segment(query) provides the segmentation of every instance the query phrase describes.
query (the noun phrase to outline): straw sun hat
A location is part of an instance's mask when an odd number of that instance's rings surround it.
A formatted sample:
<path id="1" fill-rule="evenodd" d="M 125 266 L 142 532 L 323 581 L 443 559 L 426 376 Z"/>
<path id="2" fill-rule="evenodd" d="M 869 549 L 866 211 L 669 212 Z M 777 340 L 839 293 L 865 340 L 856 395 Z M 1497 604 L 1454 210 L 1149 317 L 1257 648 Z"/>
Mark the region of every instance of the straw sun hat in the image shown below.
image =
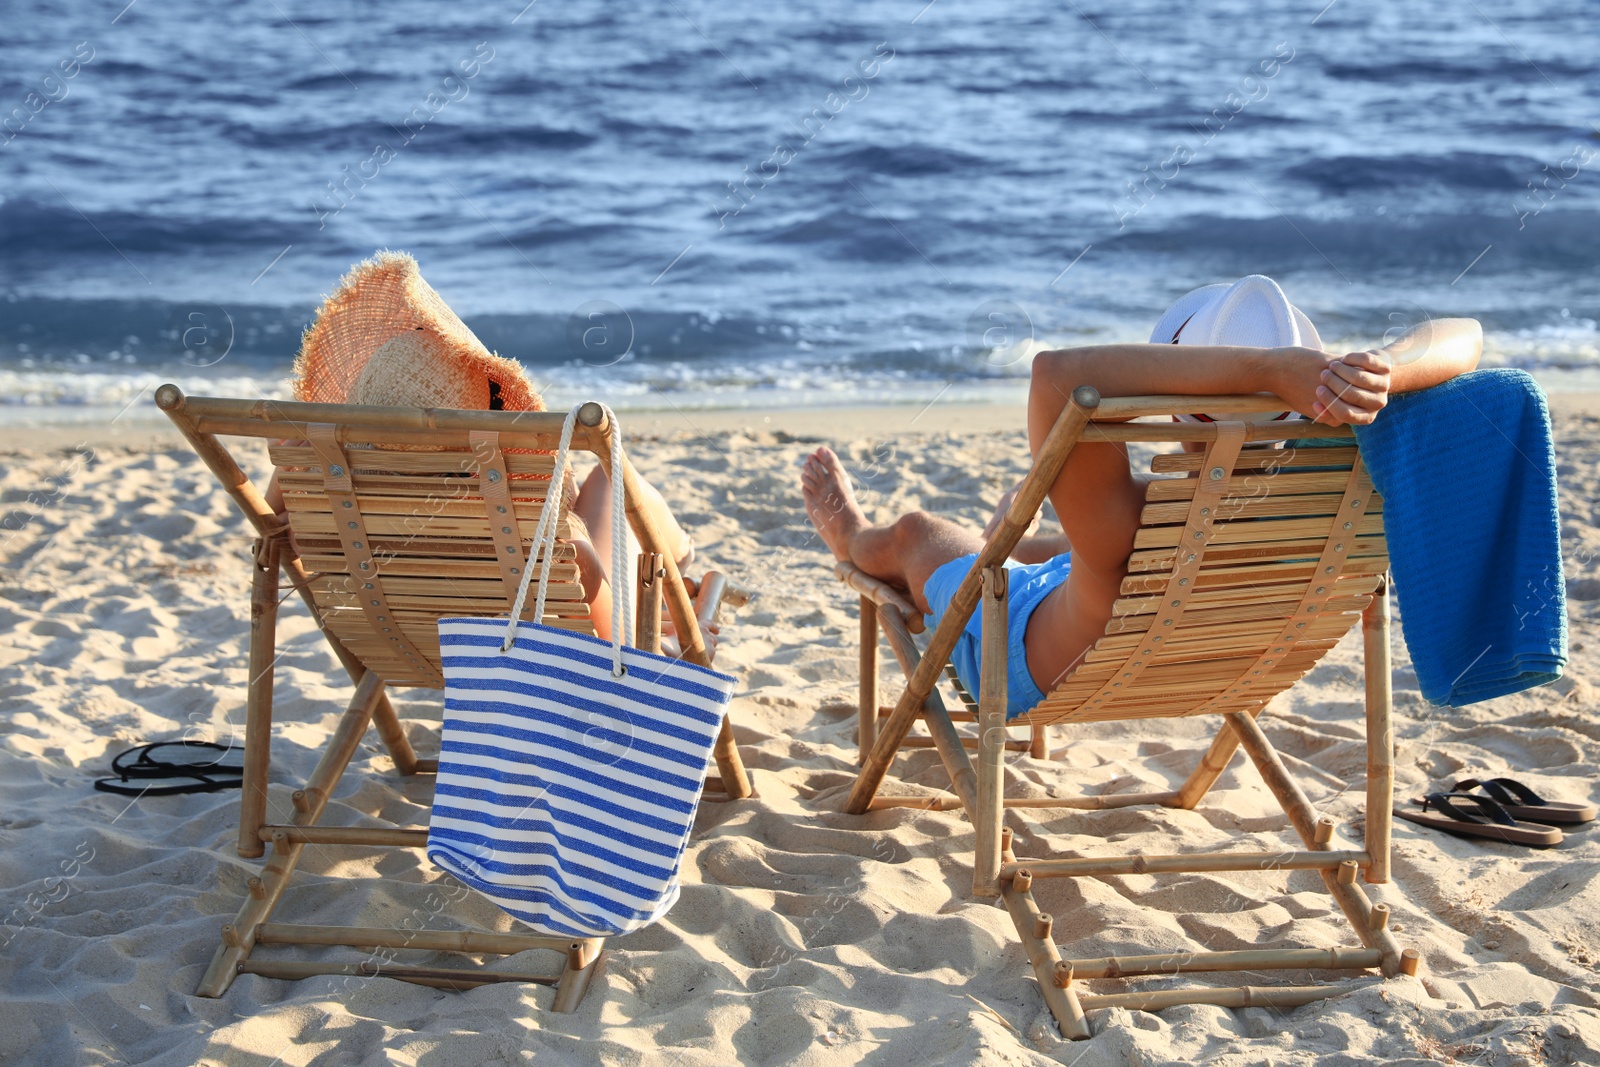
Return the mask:
<path id="1" fill-rule="evenodd" d="M 542 411 L 546 406 L 518 363 L 492 354 L 420 276 L 415 259 L 403 253 L 383 252 L 351 269 L 320 309 L 305 337 L 295 367 L 294 395 L 298 401 L 480 410 Z"/>
<path id="2" fill-rule="evenodd" d="M 1200 287 L 1179 298 L 1161 317 L 1151 335 L 1151 343 L 1206 346 L 1217 345 L 1270 348 L 1299 347 L 1322 349 L 1321 337 L 1308 317 L 1290 302 L 1277 282 L 1263 275 L 1250 275 L 1232 283 L 1218 283 Z M 1276 421 L 1292 417 L 1292 412 L 1231 414 L 1223 413 L 1184 415 L 1177 418 L 1187 421 L 1240 420 L 1250 422 Z"/>

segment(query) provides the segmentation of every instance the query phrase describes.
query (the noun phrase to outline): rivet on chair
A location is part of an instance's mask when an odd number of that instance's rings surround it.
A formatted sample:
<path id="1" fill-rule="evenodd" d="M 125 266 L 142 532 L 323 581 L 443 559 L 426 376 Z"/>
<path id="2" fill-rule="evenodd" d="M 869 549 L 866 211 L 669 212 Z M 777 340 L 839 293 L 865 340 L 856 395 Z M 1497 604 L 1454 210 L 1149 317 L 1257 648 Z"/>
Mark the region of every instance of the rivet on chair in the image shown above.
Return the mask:
<path id="1" fill-rule="evenodd" d="M 364 589 L 372 590 L 374 587 L 373 583 L 364 583 Z"/>
<path id="2" fill-rule="evenodd" d="M 507 512 L 507 508 L 503 505 L 499 505 L 497 508 L 498 513 L 504 514 Z"/>
<path id="3" fill-rule="evenodd" d="M 1181 599 L 1176 599 L 1172 601 L 1172 607 L 1181 607 L 1182 603 Z"/>
<path id="4" fill-rule="evenodd" d="M 1173 620 L 1168 619 L 1163 621 L 1163 626 L 1169 626 L 1173 624 Z"/>
<path id="5" fill-rule="evenodd" d="M 329 473 L 335 477 L 343 477 L 345 473 L 344 469 L 341 465 L 335 464 L 329 468 Z"/>
<path id="6" fill-rule="evenodd" d="M 1193 532 L 1193 538 L 1197 539 L 1201 539 L 1203 536 L 1203 531 L 1197 530 Z"/>
<path id="7" fill-rule="evenodd" d="M 1189 583 L 1189 578 L 1180 578 L 1177 584 L 1181 587 L 1187 586 Z"/>
<path id="8" fill-rule="evenodd" d="M 1345 547 L 1343 543 L 1337 543 L 1334 547 L 1335 552 L 1342 552 Z"/>
<path id="9" fill-rule="evenodd" d="M 1361 501 L 1359 499 L 1351 500 L 1350 507 L 1357 508 L 1361 505 Z"/>
<path id="10" fill-rule="evenodd" d="M 489 482 L 496 482 L 500 481 L 500 473 L 496 470 L 490 470 L 487 475 Z"/>
<path id="11" fill-rule="evenodd" d="M 1162 636 L 1156 636 L 1152 638 L 1152 643 L 1159 642 L 1162 640 Z"/>
<path id="12" fill-rule="evenodd" d="M 1333 573 L 1334 567 L 1330 565 L 1325 567 L 1325 573 Z"/>
<path id="13" fill-rule="evenodd" d="M 1195 561 L 1197 557 L 1194 553 L 1190 553 L 1187 558 L 1186 562 L 1191 563 Z"/>
<path id="14" fill-rule="evenodd" d="M 1207 516 L 1211 514 L 1210 508 L 1202 508 L 1200 512 L 1201 516 Z"/>
<path id="15" fill-rule="evenodd" d="M 515 546 L 506 546 L 506 552 L 514 554 L 517 550 Z"/>
<path id="16" fill-rule="evenodd" d="M 1325 593 L 1326 587 L 1324 586 L 1319 586 L 1316 590 L 1316 594 L 1320 595 Z"/>
<path id="17" fill-rule="evenodd" d="M 353 507 L 353 502 L 347 500 L 342 502 L 342 507 L 348 509 Z"/>
<path id="18" fill-rule="evenodd" d="M 381 602 L 374 598 L 371 602 L 371 606 L 381 606 Z"/>
<path id="19" fill-rule="evenodd" d="M 1353 529 L 1353 523 L 1348 521 L 1343 524 L 1343 529 L 1348 530 Z"/>
<path id="20" fill-rule="evenodd" d="M 1225 472 L 1223 468 L 1219 466 L 1211 469 L 1210 474 L 1210 478 L 1213 480 L 1222 480 L 1225 476 Z"/>
<path id="21" fill-rule="evenodd" d="M 352 542 L 352 547 L 356 549 L 361 549 L 364 547 L 362 542 L 357 541 Z"/>
<path id="22" fill-rule="evenodd" d="M 358 529 L 359 525 L 357 522 L 351 521 L 346 524 L 349 529 Z"/>
<path id="23" fill-rule="evenodd" d="M 370 570 L 370 564 L 366 561 L 362 561 L 358 563 L 359 569 L 364 570 Z"/>

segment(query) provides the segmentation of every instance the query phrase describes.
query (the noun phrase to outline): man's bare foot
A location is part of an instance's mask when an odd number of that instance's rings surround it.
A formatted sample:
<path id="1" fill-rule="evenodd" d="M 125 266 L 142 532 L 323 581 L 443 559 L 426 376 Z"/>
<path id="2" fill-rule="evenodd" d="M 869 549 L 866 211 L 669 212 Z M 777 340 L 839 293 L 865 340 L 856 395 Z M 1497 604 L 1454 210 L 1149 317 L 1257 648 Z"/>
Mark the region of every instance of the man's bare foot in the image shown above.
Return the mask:
<path id="1" fill-rule="evenodd" d="M 824 542 L 839 560 L 849 561 L 849 544 L 853 536 L 870 525 L 855 499 L 849 477 L 838 457 L 830 448 L 823 446 L 804 460 L 801 473 L 802 491 L 807 514 Z"/>

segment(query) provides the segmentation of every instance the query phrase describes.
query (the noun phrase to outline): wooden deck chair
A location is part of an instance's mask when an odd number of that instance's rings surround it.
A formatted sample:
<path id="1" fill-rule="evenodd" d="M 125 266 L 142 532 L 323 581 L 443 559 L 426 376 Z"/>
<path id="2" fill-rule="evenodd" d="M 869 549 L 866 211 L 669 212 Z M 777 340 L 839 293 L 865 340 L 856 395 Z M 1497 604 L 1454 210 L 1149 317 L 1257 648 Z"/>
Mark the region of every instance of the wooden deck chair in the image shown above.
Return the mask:
<path id="1" fill-rule="evenodd" d="M 306 845 L 424 848 L 428 828 L 323 827 L 318 820 L 370 724 L 375 726 L 401 775 L 437 772 L 437 760 L 416 755 L 386 694 L 387 687 L 443 687 L 436 624 L 439 616 L 508 614 L 550 478 L 564 414 L 411 409 L 187 397 L 174 385 L 162 385 L 155 398 L 256 529 L 243 787 L 237 852 L 246 857 L 270 856 L 230 924 L 197 993 L 219 997 L 239 973 L 291 979 L 321 974 L 380 975 L 448 989 L 514 980 L 556 984 L 555 1011 L 575 1011 L 600 962 L 604 939 L 570 940 L 530 934 L 291 925 L 272 918 Z M 291 819 L 268 821 L 267 793 L 280 570 L 303 599 L 356 689 L 310 780 L 294 793 Z M 628 518 L 643 550 L 638 578 L 638 645 L 657 652 L 663 597 L 687 660 L 710 666 L 702 632 L 730 585 L 714 573 L 700 583 L 697 605 L 662 539 L 657 518 L 640 503 L 637 474 L 623 463 Z M 531 949 L 554 950 L 566 961 L 558 974 L 512 974 L 484 969 L 396 965 L 397 949 L 503 956 Z M 217 437 L 268 438 L 287 506 L 287 521 L 274 512 Z M 557 546 L 545 623 L 590 630 L 571 547 Z M 354 962 L 255 959 L 257 945 L 337 945 L 378 951 Z M 720 776 L 706 783 L 735 799 L 752 793 L 727 720 L 714 750 Z M 593 452 L 610 469 L 604 410 L 590 403 L 580 413 L 572 448 Z M 564 498 L 558 537 L 567 531 Z"/>
<path id="2" fill-rule="evenodd" d="M 1341 993 L 1341 985 L 1208 987 L 1086 994 L 1077 985 L 1087 980 L 1250 969 L 1378 969 L 1386 976 L 1417 973 L 1419 953 L 1400 949 L 1387 927 L 1389 908 L 1371 903 L 1357 881 L 1388 882 L 1393 781 L 1386 543 L 1379 500 L 1348 429 L 1295 423 L 1296 438 L 1345 439 L 1325 447 L 1284 448 L 1269 444 L 1287 433 L 1280 423 L 1137 423 L 1125 419 L 1206 410 L 1281 411 L 1288 405 L 1273 396 L 1101 398 L 1093 388 L 1079 387 L 1047 437 L 1002 524 L 988 541 L 920 653 L 912 637 L 921 617 L 902 595 L 844 563 L 838 574 L 861 595 L 861 770 L 845 807 L 853 813 L 894 806 L 966 810 L 975 828 L 974 895 L 1003 900 L 1034 970 L 1044 998 L 1067 1038 L 1087 1038 L 1085 1010 L 1117 1006 L 1151 1011 L 1178 1004 L 1291 1006 Z M 1115 615 L 1079 664 L 1031 711 L 1006 723 L 1006 560 L 1078 441 L 1201 441 L 1207 451 L 1156 456 L 1152 470 L 1190 475 L 1152 481 Z M 1063 960 L 1052 938 L 1052 917 L 1039 912 L 1030 887 L 1039 878 L 1291 869 L 1316 869 L 1361 940 L 1362 947 L 1194 952 Z M 1301 849 L 1079 858 L 1019 858 L 1003 821 L 1005 807 L 1095 810 L 1140 805 L 1193 808 L 1243 747 L 1301 840 Z M 1359 620 L 1363 625 L 1368 766 L 1363 848 L 1335 845 L 1333 820 L 1318 815 L 1256 722 L 1266 703 L 1309 671 Z M 1195 715 L 1217 716 L 1221 728 L 1189 778 L 1173 792 L 1005 800 L 1003 760 L 1008 748 L 1046 754 L 1049 724 Z M 877 797 L 886 770 L 920 718 L 952 779 L 954 797 Z M 935 686 L 962 629 L 982 602 L 982 689 L 968 715 L 947 709 Z M 905 670 L 909 682 L 891 710 L 877 704 L 877 633 L 880 628 Z M 954 720 L 977 719 L 977 738 L 961 737 Z M 1006 726 L 1031 728 L 1031 739 L 1007 741 Z"/>

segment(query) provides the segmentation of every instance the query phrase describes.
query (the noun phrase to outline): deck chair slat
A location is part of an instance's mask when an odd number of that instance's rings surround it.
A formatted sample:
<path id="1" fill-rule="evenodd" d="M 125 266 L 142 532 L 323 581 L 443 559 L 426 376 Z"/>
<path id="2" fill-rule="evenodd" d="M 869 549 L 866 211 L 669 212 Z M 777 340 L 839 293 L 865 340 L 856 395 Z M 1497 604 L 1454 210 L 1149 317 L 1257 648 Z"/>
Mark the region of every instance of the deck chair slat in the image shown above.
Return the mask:
<path id="1" fill-rule="evenodd" d="M 458 475 L 423 475 L 377 474 L 356 472 L 352 479 L 356 492 L 392 496 L 455 499 L 482 499 L 482 484 L 476 476 Z M 322 492 L 321 474 L 279 468 L 279 485 L 286 494 Z M 544 498 L 548 489 L 548 477 L 512 482 L 511 495 L 516 499 Z"/>
<path id="2" fill-rule="evenodd" d="M 390 472 L 462 476 L 474 469 L 473 454 L 468 450 L 410 451 L 371 449 L 348 446 L 347 451 L 353 472 Z M 314 449 L 305 446 L 285 445 L 271 445 L 268 450 L 271 463 L 281 467 L 321 470 L 321 461 Z M 514 452 L 504 453 L 508 471 L 514 475 L 542 475 L 547 479 L 554 469 L 554 457 L 550 454 Z M 315 484 L 320 487 L 320 473 Z"/>
<path id="3" fill-rule="evenodd" d="M 1185 621 L 1196 626 L 1215 625 L 1266 619 L 1286 620 L 1281 603 L 1228 605 L 1186 614 Z M 1107 633 L 1145 632 L 1153 615 L 1135 615 L 1124 617 L 1113 617 L 1107 624 Z M 1365 609 L 1367 597 L 1344 597 L 1330 601 L 1325 611 L 1329 613 L 1353 614 Z"/>
<path id="4" fill-rule="evenodd" d="M 1179 647 L 1200 647 L 1211 642 L 1260 638 L 1264 641 L 1270 641 L 1281 633 L 1286 619 L 1280 612 L 1268 617 L 1252 621 L 1238 621 L 1218 625 L 1190 624 L 1165 637 L 1162 644 L 1170 642 Z M 1304 640 L 1321 640 L 1342 635 L 1350 627 L 1349 618 L 1343 614 L 1331 612 L 1306 627 Z M 1097 640 L 1094 650 L 1118 650 L 1122 656 L 1136 644 L 1147 641 L 1145 630 L 1120 632 L 1104 635 Z"/>
<path id="5" fill-rule="evenodd" d="M 1202 568 L 1231 565 L 1249 562 L 1261 563 L 1317 561 L 1326 542 L 1324 538 L 1295 538 L 1279 542 L 1260 544 L 1249 543 L 1214 546 L 1207 551 Z M 1174 546 L 1136 550 L 1129 557 L 1129 571 L 1170 570 L 1174 562 Z M 1347 554 L 1347 558 L 1373 557 L 1387 559 L 1386 539 L 1380 536 L 1358 536 Z"/>
<path id="6" fill-rule="evenodd" d="M 385 575 L 385 587 L 390 593 L 423 597 L 464 597 L 474 600 L 498 600 L 502 605 L 507 604 L 503 584 L 498 578 L 480 579 L 451 576 L 400 576 L 391 572 Z M 556 564 L 550 568 L 552 598 L 559 589 L 569 593 L 573 589 L 581 589 L 578 566 L 572 564 Z M 320 576 L 312 587 L 338 593 L 353 594 L 358 589 L 355 580 L 341 574 Z M 566 594 L 559 599 L 573 599 Z"/>
<path id="7" fill-rule="evenodd" d="M 508 607 L 502 588 L 489 588 L 489 596 L 470 596 L 466 590 L 453 591 L 440 584 L 421 594 L 403 594 L 393 590 L 387 597 L 389 604 L 400 614 L 407 610 L 432 611 L 469 615 L 485 615 L 506 614 Z M 551 582 L 550 602 L 581 602 L 583 593 L 581 584 Z M 319 599 L 331 606 L 340 607 L 359 606 L 360 594 L 338 590 L 326 589 L 318 593 Z"/>
<path id="8" fill-rule="evenodd" d="M 1288 581 L 1305 581 L 1314 576 L 1317 561 L 1309 558 L 1304 560 L 1238 565 L 1220 564 L 1216 567 L 1202 568 L 1194 583 L 1195 590 L 1225 586 Z M 1147 573 L 1129 574 L 1123 580 L 1119 592 L 1128 596 L 1163 592 L 1167 583 L 1166 573 Z M 1353 559 L 1344 565 L 1339 576 L 1345 578 L 1357 576 L 1382 575 L 1387 569 L 1386 562 L 1379 557 Z"/>
<path id="9" fill-rule="evenodd" d="M 1186 601 L 1194 611 L 1207 606 L 1236 603 L 1264 603 L 1299 602 L 1309 582 L 1302 580 L 1287 582 L 1266 582 L 1231 584 L 1225 587 L 1197 590 L 1186 595 Z M 1123 597 L 1114 603 L 1113 614 L 1119 616 L 1155 613 L 1164 600 L 1163 596 Z M 1347 577 L 1333 583 L 1333 587 L 1343 595 L 1354 595 L 1373 591 L 1381 580 L 1378 576 Z"/>
<path id="10" fill-rule="evenodd" d="M 1303 472 L 1253 473 L 1239 476 L 1232 481 L 1233 495 L 1249 495 L 1252 491 L 1282 495 L 1328 493 L 1344 493 L 1349 477 L 1349 468 L 1341 470 Z M 1199 482 L 1197 478 L 1178 477 L 1155 479 L 1149 483 L 1146 493 L 1147 503 L 1191 499 Z"/>
<path id="11" fill-rule="evenodd" d="M 402 537 L 385 536 L 371 538 L 372 549 L 380 567 L 393 558 L 418 559 L 439 558 L 471 561 L 495 559 L 494 546 L 486 541 L 467 538 L 451 538 L 412 536 Z M 325 537 L 305 536 L 296 533 L 294 540 L 297 548 L 309 556 L 314 555 L 324 558 L 334 558 L 341 546 L 337 541 Z M 345 570 L 342 558 L 336 567 L 327 569 Z M 558 536 L 564 527 L 558 525 Z"/>
<path id="12" fill-rule="evenodd" d="M 484 519 L 484 505 L 481 498 L 453 499 L 442 497 L 403 497 L 366 495 L 362 494 L 362 514 L 369 517 L 368 528 L 372 528 L 371 518 L 377 516 L 398 516 L 428 518 L 465 518 Z M 326 496 L 307 494 L 285 493 L 285 501 L 289 510 L 297 516 L 303 515 L 314 521 L 316 516 L 335 516 L 328 521 L 336 521 L 336 510 Z M 515 499 L 512 505 L 521 524 L 536 524 L 545 499 L 541 496 L 536 499 Z"/>
<path id="13" fill-rule="evenodd" d="M 1315 467 L 1342 466 L 1347 470 L 1358 452 L 1354 447 L 1323 447 L 1325 448 L 1253 449 L 1243 450 L 1234 466 L 1234 470 L 1247 472 L 1265 469 L 1288 469 L 1296 467 Z M 1197 453 L 1171 453 L 1155 455 L 1152 459 L 1150 470 L 1157 473 L 1192 472 L 1202 469 L 1205 457 Z"/>
<path id="14" fill-rule="evenodd" d="M 1274 544 L 1284 539 L 1301 538 L 1316 538 L 1325 540 L 1337 519 L 1336 515 L 1309 518 L 1258 519 L 1216 523 L 1212 533 L 1211 544 L 1217 546 L 1257 543 Z M 1159 527 L 1142 527 L 1135 536 L 1135 550 L 1174 546 L 1180 544 L 1185 532 L 1183 526 L 1163 526 Z M 1381 515 L 1363 517 L 1350 536 L 1354 538 L 1380 535 L 1384 532 Z"/>
<path id="15" fill-rule="evenodd" d="M 481 540 L 487 539 L 491 533 L 487 519 L 444 515 L 431 516 L 401 513 L 369 516 L 365 521 L 367 531 L 375 538 L 400 535 L 462 538 Z M 339 533 L 333 513 L 299 512 L 295 520 L 296 532 L 325 536 Z M 526 541 L 531 541 L 538 522 L 519 515 L 516 524 L 519 536 Z M 571 537 L 571 525 L 564 517 L 558 525 L 558 537 Z"/>
<path id="16" fill-rule="evenodd" d="M 467 559 L 447 559 L 434 556 L 410 557 L 388 556 L 376 561 L 381 576 L 404 576 L 427 577 L 442 579 L 489 579 L 498 577 L 500 568 L 497 561 L 483 552 L 484 560 L 480 562 Z M 308 568 L 325 576 L 330 573 L 345 575 L 345 562 L 342 556 L 306 553 L 302 557 Z M 575 566 L 565 561 L 576 557 L 571 546 L 558 544 L 552 576 L 561 580 L 574 580 Z"/>
<path id="17" fill-rule="evenodd" d="M 1218 519 L 1251 519 L 1277 517 L 1296 517 L 1335 514 L 1342 497 L 1342 493 L 1291 495 L 1274 494 L 1226 499 L 1215 509 Z M 1180 523 L 1186 520 L 1188 504 L 1180 501 L 1148 504 L 1141 510 L 1141 522 L 1146 525 Z M 1381 512 L 1381 498 L 1374 493 L 1372 502 L 1366 510 L 1369 515 Z"/>

